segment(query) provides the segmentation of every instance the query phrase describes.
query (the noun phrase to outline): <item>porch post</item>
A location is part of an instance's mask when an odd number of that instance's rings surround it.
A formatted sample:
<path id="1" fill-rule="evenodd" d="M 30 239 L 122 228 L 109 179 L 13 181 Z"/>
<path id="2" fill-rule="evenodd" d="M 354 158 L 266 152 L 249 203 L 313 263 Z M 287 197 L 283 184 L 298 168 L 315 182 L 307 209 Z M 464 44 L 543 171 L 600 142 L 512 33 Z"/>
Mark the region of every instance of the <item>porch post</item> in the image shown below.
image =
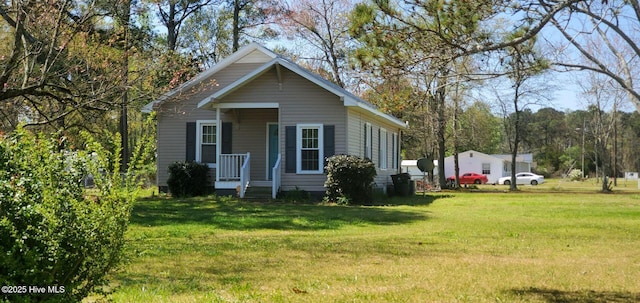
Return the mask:
<path id="1" fill-rule="evenodd" d="M 222 129 L 221 131 L 222 125 L 221 126 L 220 116 L 221 112 L 220 107 L 216 108 L 216 160 L 216 182 L 220 182 L 220 168 L 219 170 L 220 165 L 221 143 L 221 135 Z"/>

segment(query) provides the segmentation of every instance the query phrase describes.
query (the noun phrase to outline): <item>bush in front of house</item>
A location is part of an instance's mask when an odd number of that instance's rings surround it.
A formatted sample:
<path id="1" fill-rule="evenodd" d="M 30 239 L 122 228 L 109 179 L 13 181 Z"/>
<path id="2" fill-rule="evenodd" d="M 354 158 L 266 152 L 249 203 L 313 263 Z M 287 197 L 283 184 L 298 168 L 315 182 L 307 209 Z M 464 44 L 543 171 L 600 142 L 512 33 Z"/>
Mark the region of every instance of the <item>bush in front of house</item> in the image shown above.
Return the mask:
<path id="1" fill-rule="evenodd" d="M 170 192 L 173 196 L 178 197 L 200 196 L 206 194 L 208 190 L 208 166 L 204 164 L 188 161 L 190 162 L 175 162 L 169 166 L 169 176 L 167 183 Z"/>
<path id="2" fill-rule="evenodd" d="M 119 170 L 119 148 L 109 152 L 89 137 L 86 151 L 59 151 L 57 136 L 35 135 L 20 128 L 0 140 L 0 278 L 3 288 L 0 298 L 0 302 L 79 302 L 96 288 L 104 284 L 107 273 L 119 264 L 125 242 L 124 238 L 137 185 L 132 178 L 123 178 Z M 83 178 L 90 173 L 95 176 L 95 188 L 87 192 L 83 185 Z M 28 287 L 36 287 L 43 293 L 36 293 Z"/>
<path id="3" fill-rule="evenodd" d="M 362 204 L 371 203 L 373 196 L 373 184 L 376 173 L 375 165 L 371 160 L 351 155 L 336 155 L 327 159 L 327 166 L 325 167 L 327 174 L 327 179 L 325 183 L 326 191 L 326 195 L 325 199 L 332 202 Z"/>

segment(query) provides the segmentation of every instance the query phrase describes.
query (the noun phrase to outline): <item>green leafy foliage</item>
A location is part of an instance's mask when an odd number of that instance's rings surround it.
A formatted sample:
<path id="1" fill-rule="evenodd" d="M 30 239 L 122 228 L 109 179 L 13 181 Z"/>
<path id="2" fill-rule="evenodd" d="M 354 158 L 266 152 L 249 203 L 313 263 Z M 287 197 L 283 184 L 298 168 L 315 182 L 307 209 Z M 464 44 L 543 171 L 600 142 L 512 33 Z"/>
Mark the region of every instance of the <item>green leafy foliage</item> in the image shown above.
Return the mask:
<path id="1" fill-rule="evenodd" d="M 327 159 L 327 165 L 325 168 L 327 172 L 327 179 L 325 183 L 327 200 L 344 204 L 352 203 L 359 204 L 368 203 L 372 201 L 373 193 L 373 182 L 376 175 L 376 171 L 374 163 L 369 159 L 359 157 L 351 155 L 335 155 Z"/>
<path id="2" fill-rule="evenodd" d="M 208 165 L 194 162 L 175 162 L 169 166 L 169 176 L 167 183 L 169 190 L 173 196 L 178 197 L 199 196 L 207 193 L 208 177 Z"/>
<path id="3" fill-rule="evenodd" d="M 124 234 L 127 228 L 136 185 L 134 178 L 123 177 L 119 170 L 119 147 L 113 155 L 88 136 L 88 151 L 69 152 L 59 150 L 60 141 L 40 135 L 34 135 L 18 127 L 15 132 L 0 140 L 0 279 L 3 285 L 28 285 L 42 287 L 57 287 L 58 294 L 48 289 L 44 294 L 25 293 L 17 294 L 1 293 L 0 300 L 15 302 L 72 302 L 79 301 L 105 282 L 105 275 L 119 263 L 124 242 Z M 96 187 L 90 192 L 85 190 L 83 180 L 89 174 L 93 175 Z"/>

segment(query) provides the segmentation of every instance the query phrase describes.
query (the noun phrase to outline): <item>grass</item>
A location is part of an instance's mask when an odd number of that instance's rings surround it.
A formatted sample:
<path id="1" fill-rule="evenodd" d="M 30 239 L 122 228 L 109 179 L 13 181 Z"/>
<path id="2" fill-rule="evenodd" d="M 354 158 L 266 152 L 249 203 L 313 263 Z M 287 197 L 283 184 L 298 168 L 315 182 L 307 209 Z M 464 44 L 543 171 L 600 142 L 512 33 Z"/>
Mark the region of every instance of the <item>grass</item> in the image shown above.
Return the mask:
<path id="1" fill-rule="evenodd" d="M 244 202 L 229 198 L 211 197 L 186 199 L 152 198 L 144 199 L 136 203 L 128 236 L 127 263 L 112 276 L 112 291 L 106 299 L 116 302 L 625 302 L 640 301 L 640 191 L 633 187 L 610 194 L 597 194 L 597 185 L 590 186 L 553 181 L 538 187 L 524 186 L 518 193 L 504 193 L 502 187 L 481 186 L 482 192 L 443 192 L 408 198 L 395 197 L 378 206 L 351 206 Z"/>

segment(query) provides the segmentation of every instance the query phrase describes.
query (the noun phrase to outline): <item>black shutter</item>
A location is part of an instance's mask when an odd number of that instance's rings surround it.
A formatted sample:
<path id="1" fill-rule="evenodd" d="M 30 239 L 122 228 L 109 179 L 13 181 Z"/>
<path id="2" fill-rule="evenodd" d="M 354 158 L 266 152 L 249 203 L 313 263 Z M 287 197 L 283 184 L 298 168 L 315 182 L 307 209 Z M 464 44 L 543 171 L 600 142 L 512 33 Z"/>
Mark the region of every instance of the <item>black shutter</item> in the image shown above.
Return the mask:
<path id="1" fill-rule="evenodd" d="M 296 126 L 286 126 L 285 129 L 285 173 L 296 173 Z"/>
<path id="2" fill-rule="evenodd" d="M 195 161 L 196 149 L 196 122 L 187 122 L 186 125 L 186 161 Z"/>
<path id="3" fill-rule="evenodd" d="M 223 122 L 221 132 L 222 136 L 221 141 L 222 146 L 221 147 L 221 153 L 224 154 L 231 154 L 232 152 L 232 123 L 230 122 Z"/>
<path id="4" fill-rule="evenodd" d="M 383 142 L 382 144 L 381 132 L 382 134 L 381 128 L 378 128 L 378 166 L 379 168 L 382 162 L 382 152 L 381 154 L 382 147 Z"/>
<path id="5" fill-rule="evenodd" d="M 327 167 L 327 159 L 332 156 L 336 154 L 336 146 L 335 133 L 336 127 L 333 125 L 325 125 L 323 130 L 324 158 L 324 167 Z"/>
<path id="6" fill-rule="evenodd" d="M 335 126 L 333 125 L 324 125 L 323 128 L 323 133 L 324 155 L 325 159 L 335 155 Z M 325 167 L 326 165 L 326 160 L 325 162 Z"/>
<path id="7" fill-rule="evenodd" d="M 365 122 L 364 127 L 363 135 L 364 133 L 363 148 L 363 158 L 365 158 L 367 154 L 367 125 Z"/>

